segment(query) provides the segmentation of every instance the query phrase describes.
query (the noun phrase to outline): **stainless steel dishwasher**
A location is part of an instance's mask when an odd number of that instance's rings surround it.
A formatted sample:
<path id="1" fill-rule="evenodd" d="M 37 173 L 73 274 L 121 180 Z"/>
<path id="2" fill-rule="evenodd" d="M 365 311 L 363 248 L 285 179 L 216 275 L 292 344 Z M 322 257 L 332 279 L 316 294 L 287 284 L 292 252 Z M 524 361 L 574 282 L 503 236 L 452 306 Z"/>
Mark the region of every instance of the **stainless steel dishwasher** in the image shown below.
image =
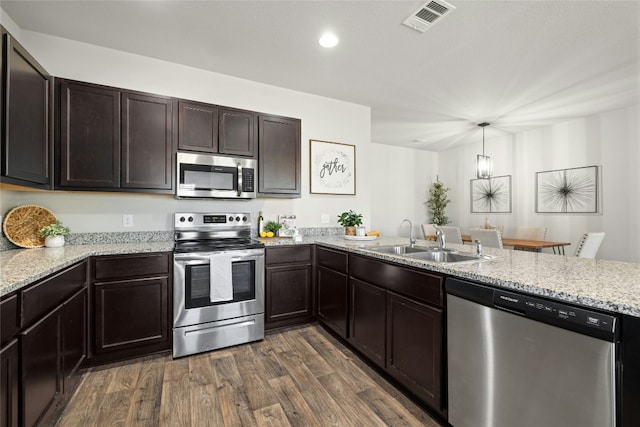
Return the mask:
<path id="1" fill-rule="evenodd" d="M 523 294 L 499 290 L 469 282 L 448 278 L 446 284 L 447 295 L 448 391 L 449 423 L 455 427 L 536 427 L 545 426 L 616 427 L 616 354 L 618 342 L 618 317 Z"/>

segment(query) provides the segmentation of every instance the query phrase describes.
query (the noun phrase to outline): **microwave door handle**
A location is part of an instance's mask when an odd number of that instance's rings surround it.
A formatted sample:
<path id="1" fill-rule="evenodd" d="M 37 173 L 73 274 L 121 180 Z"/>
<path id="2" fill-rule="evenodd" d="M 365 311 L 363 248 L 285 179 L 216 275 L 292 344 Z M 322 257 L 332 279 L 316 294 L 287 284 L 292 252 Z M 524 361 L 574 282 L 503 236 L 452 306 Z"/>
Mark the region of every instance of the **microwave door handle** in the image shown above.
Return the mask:
<path id="1" fill-rule="evenodd" d="M 238 181 L 237 196 L 240 197 L 242 192 L 243 182 L 242 171 L 242 167 L 240 163 L 237 164 L 238 174 Z"/>

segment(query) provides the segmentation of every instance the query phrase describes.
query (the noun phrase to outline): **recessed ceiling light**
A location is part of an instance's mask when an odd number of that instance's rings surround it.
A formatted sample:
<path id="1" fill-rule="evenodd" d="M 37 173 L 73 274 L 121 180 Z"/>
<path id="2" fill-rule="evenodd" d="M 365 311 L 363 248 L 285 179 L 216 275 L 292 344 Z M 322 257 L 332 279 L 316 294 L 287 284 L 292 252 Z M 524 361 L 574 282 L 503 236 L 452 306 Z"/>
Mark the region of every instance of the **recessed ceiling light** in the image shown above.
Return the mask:
<path id="1" fill-rule="evenodd" d="M 335 47 L 339 42 L 339 38 L 334 34 L 330 32 L 326 32 L 321 35 L 321 36 L 319 40 L 319 43 L 322 47 L 329 48 Z"/>

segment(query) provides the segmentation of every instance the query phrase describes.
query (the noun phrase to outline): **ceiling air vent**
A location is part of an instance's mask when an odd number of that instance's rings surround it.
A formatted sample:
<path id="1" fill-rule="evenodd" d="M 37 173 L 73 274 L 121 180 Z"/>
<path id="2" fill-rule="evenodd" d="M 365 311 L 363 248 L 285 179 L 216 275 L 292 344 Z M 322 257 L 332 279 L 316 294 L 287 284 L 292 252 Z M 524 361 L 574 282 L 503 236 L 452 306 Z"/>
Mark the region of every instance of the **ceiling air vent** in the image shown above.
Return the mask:
<path id="1" fill-rule="evenodd" d="M 422 33 L 438 21 L 451 10 L 455 9 L 455 7 L 448 3 L 442 0 L 431 0 L 423 5 L 404 21 L 403 24 L 413 29 Z"/>

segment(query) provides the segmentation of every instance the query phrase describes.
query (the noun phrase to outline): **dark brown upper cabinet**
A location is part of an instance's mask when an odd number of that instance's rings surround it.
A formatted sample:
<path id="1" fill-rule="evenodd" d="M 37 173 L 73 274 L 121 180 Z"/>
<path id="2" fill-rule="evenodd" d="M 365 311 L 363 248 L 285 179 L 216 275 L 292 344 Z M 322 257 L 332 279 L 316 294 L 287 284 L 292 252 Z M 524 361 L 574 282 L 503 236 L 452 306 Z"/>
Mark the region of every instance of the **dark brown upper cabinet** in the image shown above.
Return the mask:
<path id="1" fill-rule="evenodd" d="M 295 198 L 301 196 L 301 120 L 269 115 L 260 115 L 258 119 L 259 127 L 258 145 L 259 149 L 258 162 L 259 176 L 258 197 L 278 197 Z"/>
<path id="2" fill-rule="evenodd" d="M 50 147 L 51 143 L 51 78 L 47 71 L 2 27 L 2 98 L 0 114 L 2 118 L 2 164 L 0 181 L 8 183 L 46 189 L 51 187 Z"/>
<path id="3" fill-rule="evenodd" d="M 58 157 L 56 162 L 58 171 L 57 188 L 84 190 L 134 191 L 169 193 L 173 191 L 172 155 L 173 151 L 173 102 L 172 98 L 142 93 L 125 91 L 115 88 L 61 79 L 59 87 L 60 124 Z"/>
<path id="4" fill-rule="evenodd" d="M 178 101 L 178 149 L 181 150 L 214 153 L 218 153 L 218 118 L 219 110 L 217 106 L 206 104 L 183 101 Z"/>
<path id="5" fill-rule="evenodd" d="M 126 188 L 172 190 L 172 98 L 129 92 L 122 92 L 122 118 L 121 187 Z"/>
<path id="6" fill-rule="evenodd" d="M 62 81 L 60 87 L 61 118 L 60 123 L 60 187 L 120 188 L 120 92 L 116 89 L 76 82 Z"/>
<path id="7" fill-rule="evenodd" d="M 220 154 L 239 156 L 255 157 L 255 140 L 256 114 L 252 112 L 221 107 L 219 111 L 219 133 L 218 150 Z"/>

